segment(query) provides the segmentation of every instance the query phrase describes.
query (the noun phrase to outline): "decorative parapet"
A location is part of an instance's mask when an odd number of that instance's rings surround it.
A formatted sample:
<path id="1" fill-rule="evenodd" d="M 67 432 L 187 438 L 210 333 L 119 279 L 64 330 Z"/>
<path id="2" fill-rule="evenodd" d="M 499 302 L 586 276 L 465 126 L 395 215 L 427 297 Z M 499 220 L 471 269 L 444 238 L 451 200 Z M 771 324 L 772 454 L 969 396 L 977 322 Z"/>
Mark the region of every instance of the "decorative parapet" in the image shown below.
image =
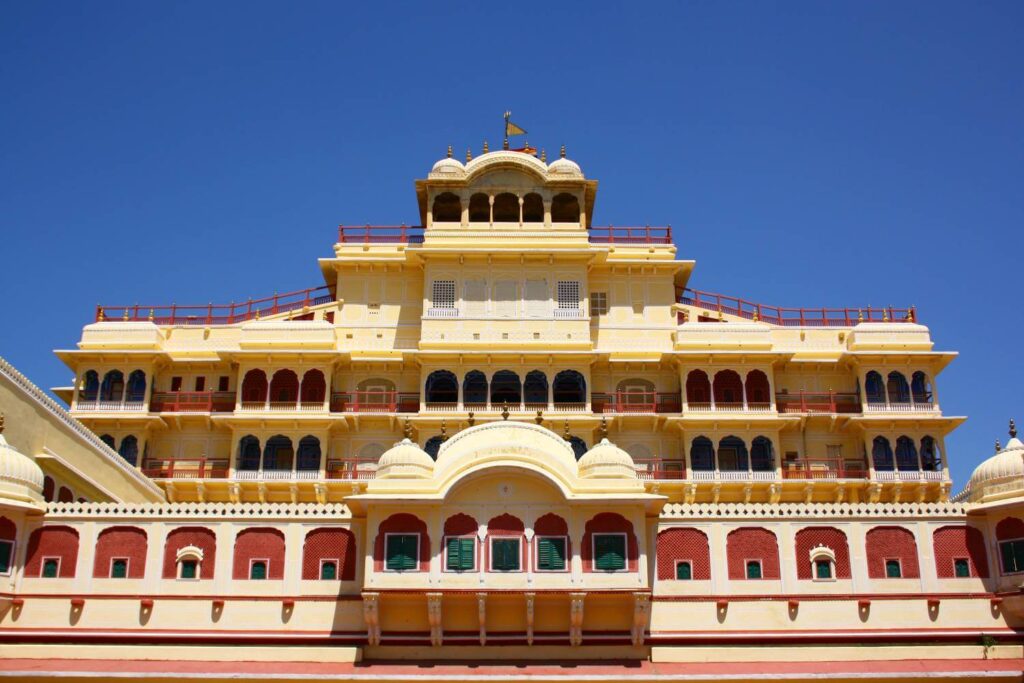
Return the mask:
<path id="1" fill-rule="evenodd" d="M 74 503 L 51 503 L 46 514 L 46 520 L 71 520 L 85 518 L 125 518 L 163 520 L 187 518 L 215 519 L 237 521 L 248 518 L 271 519 L 326 519 L 351 520 L 351 510 L 343 504 L 295 503 L 155 503 L 128 504 L 124 503 Z"/>
<path id="2" fill-rule="evenodd" d="M 85 326 L 79 346 L 82 349 L 104 349 L 112 347 L 119 349 L 160 350 L 165 339 L 164 333 L 158 326 L 151 322 L 97 322 Z"/>
<path id="3" fill-rule="evenodd" d="M 861 323 L 854 327 L 850 333 L 848 340 L 848 348 L 852 351 L 893 350 L 914 351 L 931 351 L 933 346 L 927 327 L 912 323 Z"/>
<path id="4" fill-rule="evenodd" d="M 239 346 L 244 349 L 261 348 L 308 348 L 331 349 L 335 347 L 335 335 L 334 326 L 330 323 L 318 321 L 299 322 L 287 321 L 251 321 L 243 326 Z"/>
<path id="5" fill-rule="evenodd" d="M 772 346 L 771 328 L 766 325 L 754 323 L 734 323 L 694 322 L 680 325 L 677 330 L 675 340 L 676 348 L 717 349 L 730 349 L 735 348 L 765 350 L 770 350 Z"/>
<path id="6" fill-rule="evenodd" d="M 660 517 L 661 521 L 701 518 L 774 519 L 805 518 L 823 518 L 835 521 L 869 518 L 965 517 L 969 506 L 955 502 L 937 502 L 933 503 L 805 503 L 801 504 L 785 503 L 774 504 L 706 503 L 696 504 L 672 503 L 664 506 Z"/>

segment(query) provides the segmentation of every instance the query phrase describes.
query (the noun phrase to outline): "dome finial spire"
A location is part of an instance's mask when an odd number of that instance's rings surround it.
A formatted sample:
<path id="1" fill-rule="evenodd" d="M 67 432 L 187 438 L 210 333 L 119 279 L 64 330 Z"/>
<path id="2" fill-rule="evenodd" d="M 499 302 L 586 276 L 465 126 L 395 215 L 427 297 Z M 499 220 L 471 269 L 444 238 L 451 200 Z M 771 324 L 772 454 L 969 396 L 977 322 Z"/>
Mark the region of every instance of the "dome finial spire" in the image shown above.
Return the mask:
<path id="1" fill-rule="evenodd" d="M 403 428 L 405 438 L 411 440 L 413 432 L 412 427 L 410 421 L 408 417 L 406 417 L 404 423 L 404 430 Z"/>
<path id="2" fill-rule="evenodd" d="M 561 145 L 560 154 L 560 158 L 565 158 L 566 156 L 566 149 L 565 144 Z"/>
<path id="3" fill-rule="evenodd" d="M 452 144 L 451 146 L 449 143 L 447 150 L 447 158 L 452 158 L 453 152 Z"/>
<path id="4" fill-rule="evenodd" d="M 1011 418 L 1009 422 L 1009 434 L 1011 438 L 1016 438 L 1017 434 L 1017 430 L 1015 425 L 1015 421 Z"/>
<path id="5" fill-rule="evenodd" d="M 1002 447 L 1000 441 L 996 438 L 995 445 L 995 453 L 998 454 L 1002 449 Z"/>
<path id="6" fill-rule="evenodd" d="M 5 417 L 3 413 L 0 413 L 0 434 L 2 434 L 4 430 L 5 426 Z"/>

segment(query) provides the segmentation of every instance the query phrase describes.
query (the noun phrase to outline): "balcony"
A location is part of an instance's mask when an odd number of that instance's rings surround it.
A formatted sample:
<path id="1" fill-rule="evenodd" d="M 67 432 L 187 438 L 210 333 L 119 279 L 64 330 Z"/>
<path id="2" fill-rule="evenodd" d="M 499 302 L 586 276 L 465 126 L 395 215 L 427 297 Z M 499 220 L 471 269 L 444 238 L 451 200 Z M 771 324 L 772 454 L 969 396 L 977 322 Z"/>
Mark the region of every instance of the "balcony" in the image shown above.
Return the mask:
<path id="1" fill-rule="evenodd" d="M 377 391 L 356 391 L 354 392 L 336 392 L 331 394 L 330 409 L 331 413 L 376 413 L 380 414 L 395 413 L 417 413 L 419 409 L 419 394 L 415 392 Z"/>
<path id="2" fill-rule="evenodd" d="M 757 402 L 687 402 L 686 407 L 686 412 L 697 413 L 773 413 L 771 403 Z"/>
<path id="3" fill-rule="evenodd" d="M 421 244 L 424 240 L 424 228 L 420 226 L 373 226 L 369 225 L 361 226 L 348 226 L 338 225 L 338 242 L 344 244 Z"/>
<path id="4" fill-rule="evenodd" d="M 231 392 L 215 392 L 211 391 L 199 392 L 182 392 L 154 392 L 150 403 L 152 412 L 181 413 L 221 413 L 235 411 L 235 394 Z"/>
<path id="5" fill-rule="evenodd" d="M 686 480 L 686 473 L 685 462 L 680 459 L 649 458 L 651 459 L 633 459 L 638 479 L 645 481 L 679 481 Z"/>
<path id="6" fill-rule="evenodd" d="M 609 226 L 607 227 L 592 227 L 588 229 L 588 239 L 590 243 L 605 244 L 637 245 L 658 244 L 672 244 L 671 227 L 615 227 Z"/>
<path id="7" fill-rule="evenodd" d="M 849 461 L 839 458 L 807 458 L 799 460 L 788 460 L 783 463 L 782 475 L 783 479 L 816 480 L 865 479 L 870 475 L 866 463 L 853 460 Z"/>
<path id="8" fill-rule="evenodd" d="M 275 412 L 314 414 L 329 412 L 323 401 L 247 401 L 243 400 L 236 411 L 238 414 L 252 413 Z"/>
<path id="9" fill-rule="evenodd" d="M 894 413 L 935 413 L 939 412 L 939 406 L 930 400 L 923 400 L 919 401 L 911 399 L 906 401 L 886 402 L 873 401 L 869 399 L 866 405 L 865 412 Z"/>
<path id="10" fill-rule="evenodd" d="M 146 408 L 146 403 L 142 400 L 100 400 L 98 399 L 86 400 L 79 398 L 74 407 L 76 411 L 89 412 L 145 412 Z"/>
<path id="11" fill-rule="evenodd" d="M 714 313 L 719 313 L 774 325 L 801 327 L 851 327 L 861 323 L 880 323 L 917 322 L 916 308 L 874 308 L 870 307 L 852 308 L 786 308 L 755 303 L 734 297 L 686 288 L 680 292 L 678 302 Z M 699 316 L 698 321 L 714 322 L 720 319 L 715 315 L 703 321 L 704 316 Z"/>
<path id="12" fill-rule="evenodd" d="M 237 481 L 317 481 L 323 478 L 319 470 L 265 469 L 259 470 L 236 470 L 233 478 Z"/>
<path id="13" fill-rule="evenodd" d="M 169 459 L 167 460 L 150 460 L 145 463 L 142 469 L 143 474 L 153 479 L 168 480 L 212 480 L 216 479 L 253 482 L 347 480 L 368 480 L 374 478 L 378 460 L 352 459 L 329 459 L 325 471 L 315 470 L 273 469 L 237 470 L 231 476 L 230 465 L 228 459 Z"/>
<path id="14" fill-rule="evenodd" d="M 375 479 L 378 463 L 376 459 L 371 460 L 363 459 L 330 459 L 325 470 L 326 480 L 348 480 L 363 481 Z"/>
<path id="15" fill-rule="evenodd" d="M 769 470 L 693 470 L 690 478 L 694 481 L 708 481 L 713 482 L 736 481 L 775 481 L 777 478 L 776 470 L 773 469 Z"/>
<path id="16" fill-rule="evenodd" d="M 241 303 L 194 305 L 169 305 L 97 306 L 95 322 L 112 321 L 148 321 L 158 325 L 227 325 L 308 308 L 334 301 L 334 291 L 326 285 L 258 299 L 250 299 Z"/>
<path id="17" fill-rule="evenodd" d="M 652 392 L 643 391 L 637 392 L 593 393 L 592 398 L 593 413 L 643 414 L 666 413 L 680 413 L 682 409 L 680 393 L 674 392 Z"/>
<path id="18" fill-rule="evenodd" d="M 155 479 L 189 480 L 225 479 L 229 472 L 229 461 L 225 459 L 218 460 L 196 459 L 172 460 L 148 460 L 143 466 L 142 471 L 145 476 Z"/>
<path id="19" fill-rule="evenodd" d="M 782 413 L 823 414 L 858 414 L 862 412 L 860 397 L 855 393 L 824 392 L 818 393 L 801 391 L 796 393 L 776 393 L 776 400 L 777 412 Z"/>
<path id="20" fill-rule="evenodd" d="M 879 470 L 875 469 L 875 480 L 882 482 L 938 482 L 944 480 L 944 474 L 941 470 L 937 471 L 927 471 L 914 469 L 900 470 Z"/>

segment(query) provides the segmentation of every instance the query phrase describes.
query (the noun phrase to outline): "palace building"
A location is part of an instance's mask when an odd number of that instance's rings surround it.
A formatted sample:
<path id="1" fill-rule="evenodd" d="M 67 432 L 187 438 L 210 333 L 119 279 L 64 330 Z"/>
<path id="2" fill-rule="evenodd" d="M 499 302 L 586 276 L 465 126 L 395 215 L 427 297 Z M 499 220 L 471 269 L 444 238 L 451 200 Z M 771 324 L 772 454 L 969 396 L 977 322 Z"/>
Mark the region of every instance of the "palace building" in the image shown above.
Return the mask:
<path id="1" fill-rule="evenodd" d="M 0 363 L 0 409 L 6 416 L 0 460 L 0 672 L 24 680 L 128 676 L 142 679 L 523 680 L 835 679 L 1019 680 L 1024 654 L 1024 445 L 1014 433 L 954 496 L 944 439 L 966 418 L 944 414 L 939 400 L 942 371 L 957 355 L 940 349 L 913 308 L 781 308 L 691 288 L 695 262 L 681 258 L 668 227 L 611 228 L 591 225 L 598 185 L 562 152 L 551 164 L 528 148 L 439 160 L 415 187 L 421 227 L 344 226 L 319 266 L 323 286 L 225 305 L 100 305 L 74 348 L 56 351 L 75 381 L 53 391 L 69 408 L 62 408 L 6 363 Z"/>

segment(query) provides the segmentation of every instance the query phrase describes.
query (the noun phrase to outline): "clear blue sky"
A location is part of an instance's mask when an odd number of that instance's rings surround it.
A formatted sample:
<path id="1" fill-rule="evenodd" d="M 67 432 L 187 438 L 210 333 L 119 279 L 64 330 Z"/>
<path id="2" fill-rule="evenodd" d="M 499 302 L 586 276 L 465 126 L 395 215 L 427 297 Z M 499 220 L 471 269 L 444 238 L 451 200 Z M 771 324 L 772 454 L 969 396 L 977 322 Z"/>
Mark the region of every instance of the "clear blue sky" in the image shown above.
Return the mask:
<path id="1" fill-rule="evenodd" d="M 1024 40 L 1024 2 L 694 2 L 653 5 L 514 2 L 486 12 L 482 3 L 401 4 L 320 2 L 4 2 L 0 3 L 0 286 L 7 323 L 0 327 L 0 352 L 43 387 L 68 384 L 70 373 L 49 351 L 73 346 L 97 304 L 222 302 L 321 284 L 315 258 L 329 255 L 337 223 L 417 223 L 413 184 L 452 143 L 459 157 L 483 144 L 500 145 L 502 111 L 511 109 L 533 143 L 553 154 L 562 143 L 587 174 L 601 181 L 594 224 L 673 224 L 681 257 L 697 259 L 693 286 L 785 306 L 917 305 L 939 348 L 962 354 L 937 380 L 943 409 L 970 418 L 947 442 L 957 489 L 1022 409 L 1020 232 L 1024 215 Z"/>

